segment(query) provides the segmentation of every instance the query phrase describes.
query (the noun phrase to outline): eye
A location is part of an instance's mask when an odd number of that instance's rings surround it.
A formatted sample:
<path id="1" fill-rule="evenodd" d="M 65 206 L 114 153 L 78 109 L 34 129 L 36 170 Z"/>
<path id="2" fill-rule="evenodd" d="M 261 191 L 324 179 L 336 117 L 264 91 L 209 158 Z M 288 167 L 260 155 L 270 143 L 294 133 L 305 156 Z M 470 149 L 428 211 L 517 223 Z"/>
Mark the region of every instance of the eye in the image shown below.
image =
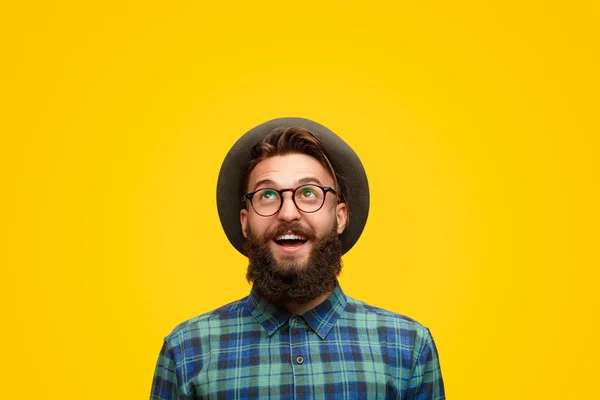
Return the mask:
<path id="1" fill-rule="evenodd" d="M 266 189 L 260 192 L 260 199 L 263 200 L 271 200 L 279 198 L 278 197 L 278 193 L 274 190 L 270 189 Z"/>
<path id="2" fill-rule="evenodd" d="M 304 198 L 309 198 L 316 197 L 317 194 L 315 189 L 313 187 L 309 186 L 304 186 L 306 187 L 301 187 L 299 190 L 299 195 Z"/>

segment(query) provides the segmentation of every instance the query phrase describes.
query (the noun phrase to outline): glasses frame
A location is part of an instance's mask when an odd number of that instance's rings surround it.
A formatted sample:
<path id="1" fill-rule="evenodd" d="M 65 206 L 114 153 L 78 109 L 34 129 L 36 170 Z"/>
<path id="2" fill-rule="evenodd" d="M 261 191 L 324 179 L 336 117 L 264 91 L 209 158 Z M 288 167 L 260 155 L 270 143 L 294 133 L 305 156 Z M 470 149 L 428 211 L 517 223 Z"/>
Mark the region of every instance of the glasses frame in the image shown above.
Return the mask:
<path id="1" fill-rule="evenodd" d="M 277 214 L 281 209 L 283 205 L 284 200 L 283 195 L 284 192 L 292 192 L 292 200 L 297 210 L 303 213 L 314 213 L 320 210 L 323 206 L 326 200 L 327 193 L 331 192 L 337 196 L 337 192 L 333 188 L 310 183 L 311 184 L 304 184 L 295 188 L 287 188 L 279 190 L 272 188 L 262 188 L 257 190 L 253 192 L 248 193 L 243 196 L 242 201 L 245 204 L 246 199 L 250 203 L 255 212 L 260 216 L 265 217 L 270 217 Z M 313 211 L 305 211 L 298 207 L 295 200 L 296 196 L 296 191 L 307 186 L 314 186 L 320 188 L 323 192 L 323 201 L 319 208 Z M 274 213 L 266 215 L 260 214 L 254 207 L 252 202 L 252 198 L 255 194 L 265 190 L 273 190 L 279 194 L 280 204 L 276 211 Z"/>

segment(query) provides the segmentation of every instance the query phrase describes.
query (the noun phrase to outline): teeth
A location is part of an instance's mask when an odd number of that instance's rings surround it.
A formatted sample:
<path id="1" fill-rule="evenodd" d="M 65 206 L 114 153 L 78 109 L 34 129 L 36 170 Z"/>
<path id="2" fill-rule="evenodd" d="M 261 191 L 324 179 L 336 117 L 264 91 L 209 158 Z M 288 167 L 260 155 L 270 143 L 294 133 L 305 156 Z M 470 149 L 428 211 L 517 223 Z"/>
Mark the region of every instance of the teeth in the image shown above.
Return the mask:
<path id="1" fill-rule="evenodd" d="M 298 235 L 292 234 L 285 234 L 287 235 L 282 235 L 277 237 L 276 239 L 277 241 L 282 240 L 307 240 L 303 237 Z"/>

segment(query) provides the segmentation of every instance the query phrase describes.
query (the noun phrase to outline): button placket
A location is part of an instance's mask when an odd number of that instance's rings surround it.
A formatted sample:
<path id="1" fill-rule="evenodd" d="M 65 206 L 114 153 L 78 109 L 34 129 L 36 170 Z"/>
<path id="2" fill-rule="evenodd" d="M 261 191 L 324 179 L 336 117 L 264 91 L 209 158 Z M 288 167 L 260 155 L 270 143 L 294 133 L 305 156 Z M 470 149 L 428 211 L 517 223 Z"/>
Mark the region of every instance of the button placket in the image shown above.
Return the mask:
<path id="1" fill-rule="evenodd" d="M 290 336 L 290 352 L 292 363 L 296 366 L 300 366 L 304 364 L 306 360 L 302 353 L 304 352 L 304 346 L 299 346 L 299 344 L 304 344 L 305 340 L 305 333 L 308 327 L 309 326 L 304 326 L 305 322 L 302 316 L 296 315 L 291 317 L 288 324 L 289 328 Z"/>

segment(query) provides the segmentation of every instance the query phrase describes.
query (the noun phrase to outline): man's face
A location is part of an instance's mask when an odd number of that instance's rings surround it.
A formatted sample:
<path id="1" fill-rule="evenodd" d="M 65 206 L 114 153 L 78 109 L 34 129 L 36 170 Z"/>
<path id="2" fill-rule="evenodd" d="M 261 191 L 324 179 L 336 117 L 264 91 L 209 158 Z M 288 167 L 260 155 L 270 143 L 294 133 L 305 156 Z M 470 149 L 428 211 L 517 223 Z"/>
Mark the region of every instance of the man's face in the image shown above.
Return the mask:
<path id="1" fill-rule="evenodd" d="M 304 213 L 298 210 L 292 200 L 292 192 L 283 192 L 283 205 L 277 214 L 269 217 L 259 216 L 250 205 L 245 209 L 241 210 L 240 217 L 242 230 L 246 238 L 251 234 L 255 237 L 260 237 L 264 239 L 273 259 L 282 273 L 294 273 L 289 268 L 300 269 L 305 267 L 311 256 L 311 252 L 319 242 L 334 230 L 340 235 L 346 226 L 347 216 L 347 210 L 344 203 L 337 204 L 337 197 L 331 193 L 327 194 L 323 206 L 319 211 L 312 213 Z M 301 185 L 310 183 L 325 186 L 334 187 L 334 179 L 323 166 L 314 158 L 304 154 L 290 154 L 282 156 L 274 156 L 258 163 L 250 174 L 247 192 L 253 192 L 259 189 L 270 188 L 276 189 L 295 188 Z M 295 234 L 308 239 L 302 242 L 288 243 L 276 240 L 283 234 Z"/>

